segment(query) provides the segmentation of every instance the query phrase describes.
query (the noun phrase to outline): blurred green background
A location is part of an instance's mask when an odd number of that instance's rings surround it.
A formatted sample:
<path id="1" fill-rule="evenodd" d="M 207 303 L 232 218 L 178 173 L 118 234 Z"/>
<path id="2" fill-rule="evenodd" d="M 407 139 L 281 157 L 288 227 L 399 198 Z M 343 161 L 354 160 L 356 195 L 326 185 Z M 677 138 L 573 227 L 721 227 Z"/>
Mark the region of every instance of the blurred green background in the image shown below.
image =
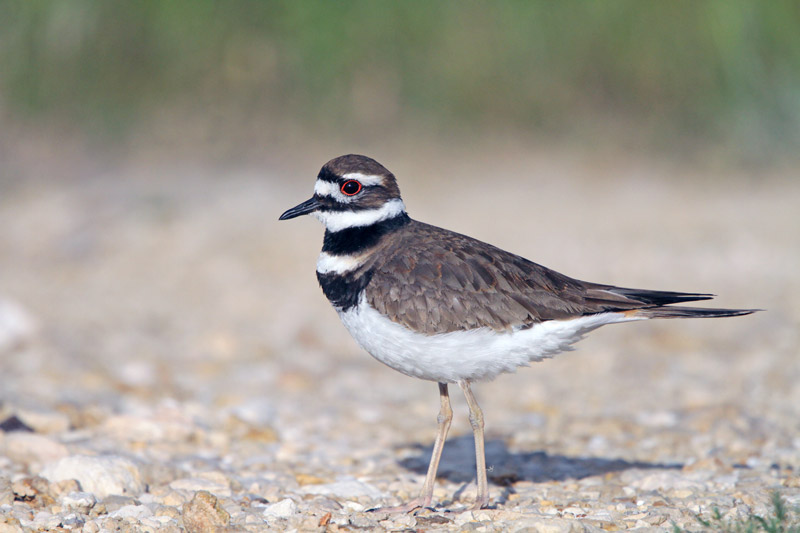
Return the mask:
<path id="1" fill-rule="evenodd" d="M 800 141 L 800 3 L 795 1 L 555 2 L 301 1 L 151 1 L 129 2 L 29 0 L 0 2 L 0 110 L 7 139 L 20 131 L 75 135 L 108 146 L 127 146 L 133 143 L 178 147 L 226 158 L 258 150 L 280 150 L 311 139 L 363 142 L 424 136 L 444 142 L 502 136 L 526 136 L 573 143 L 680 154 L 712 149 L 734 162 L 751 161 L 760 165 L 794 156 Z"/>

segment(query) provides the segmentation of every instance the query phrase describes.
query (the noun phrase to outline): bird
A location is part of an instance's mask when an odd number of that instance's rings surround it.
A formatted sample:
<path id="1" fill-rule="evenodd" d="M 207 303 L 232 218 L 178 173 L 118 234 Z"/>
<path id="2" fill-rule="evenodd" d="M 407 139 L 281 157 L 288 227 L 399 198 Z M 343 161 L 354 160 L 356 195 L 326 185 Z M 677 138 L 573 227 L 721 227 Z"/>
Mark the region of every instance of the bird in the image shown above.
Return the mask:
<path id="1" fill-rule="evenodd" d="M 751 314 L 758 309 L 719 309 L 673 305 L 711 299 L 713 294 L 634 289 L 578 280 L 476 239 L 412 219 L 407 213 L 395 176 L 381 164 L 366 155 L 348 154 L 327 161 L 317 176 L 312 198 L 280 214 L 279 221 L 310 214 L 325 225 L 322 249 L 315 266 L 320 287 L 354 340 L 378 361 L 406 375 L 438 383 L 440 403 L 436 435 L 424 484 L 418 497 L 402 505 L 382 510 L 408 512 L 431 507 L 437 470 L 453 416 L 448 386 L 456 383 L 465 394 L 475 444 L 477 493 L 474 510 L 490 506 L 484 446 L 484 416 L 470 386 L 565 351 L 588 333 L 606 324 L 665 318 L 731 317 Z"/>

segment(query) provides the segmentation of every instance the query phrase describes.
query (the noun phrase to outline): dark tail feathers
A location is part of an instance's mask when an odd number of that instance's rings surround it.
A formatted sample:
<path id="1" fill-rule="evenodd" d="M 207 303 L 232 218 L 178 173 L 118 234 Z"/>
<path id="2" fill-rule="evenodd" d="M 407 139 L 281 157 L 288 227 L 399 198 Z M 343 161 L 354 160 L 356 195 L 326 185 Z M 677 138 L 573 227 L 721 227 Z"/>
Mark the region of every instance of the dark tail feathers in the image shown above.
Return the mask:
<path id="1" fill-rule="evenodd" d="M 687 302 L 712 299 L 715 295 L 711 294 L 697 293 L 692 293 L 635 289 L 616 287 L 609 287 L 607 291 L 650 305 L 661 306 L 677 303 Z"/>

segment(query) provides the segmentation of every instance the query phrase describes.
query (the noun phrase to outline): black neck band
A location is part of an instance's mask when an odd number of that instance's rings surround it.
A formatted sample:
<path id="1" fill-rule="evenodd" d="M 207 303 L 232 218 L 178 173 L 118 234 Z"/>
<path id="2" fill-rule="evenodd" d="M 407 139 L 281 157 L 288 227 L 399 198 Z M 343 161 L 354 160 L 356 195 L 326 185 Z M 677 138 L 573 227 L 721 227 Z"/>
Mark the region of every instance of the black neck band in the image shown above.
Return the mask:
<path id="1" fill-rule="evenodd" d="M 353 227 L 334 232 L 326 231 L 323 243 L 322 251 L 334 255 L 353 255 L 375 246 L 382 237 L 408 224 L 411 220 L 405 212 L 396 216 L 368 226 Z"/>

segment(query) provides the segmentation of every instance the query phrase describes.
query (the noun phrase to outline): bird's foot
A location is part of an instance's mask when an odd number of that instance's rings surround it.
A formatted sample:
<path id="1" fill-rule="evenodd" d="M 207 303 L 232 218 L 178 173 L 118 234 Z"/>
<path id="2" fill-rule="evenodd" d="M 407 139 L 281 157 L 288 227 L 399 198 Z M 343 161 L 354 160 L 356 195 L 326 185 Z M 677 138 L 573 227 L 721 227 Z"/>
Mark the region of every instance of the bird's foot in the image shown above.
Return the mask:
<path id="1" fill-rule="evenodd" d="M 488 495 L 485 497 L 479 498 L 469 510 L 476 511 L 489 508 L 490 507 L 489 503 L 489 499 Z"/>
<path id="2" fill-rule="evenodd" d="M 487 503 L 483 504 L 479 503 L 476 503 L 467 509 L 470 511 L 478 511 L 490 508 L 489 504 Z"/>

